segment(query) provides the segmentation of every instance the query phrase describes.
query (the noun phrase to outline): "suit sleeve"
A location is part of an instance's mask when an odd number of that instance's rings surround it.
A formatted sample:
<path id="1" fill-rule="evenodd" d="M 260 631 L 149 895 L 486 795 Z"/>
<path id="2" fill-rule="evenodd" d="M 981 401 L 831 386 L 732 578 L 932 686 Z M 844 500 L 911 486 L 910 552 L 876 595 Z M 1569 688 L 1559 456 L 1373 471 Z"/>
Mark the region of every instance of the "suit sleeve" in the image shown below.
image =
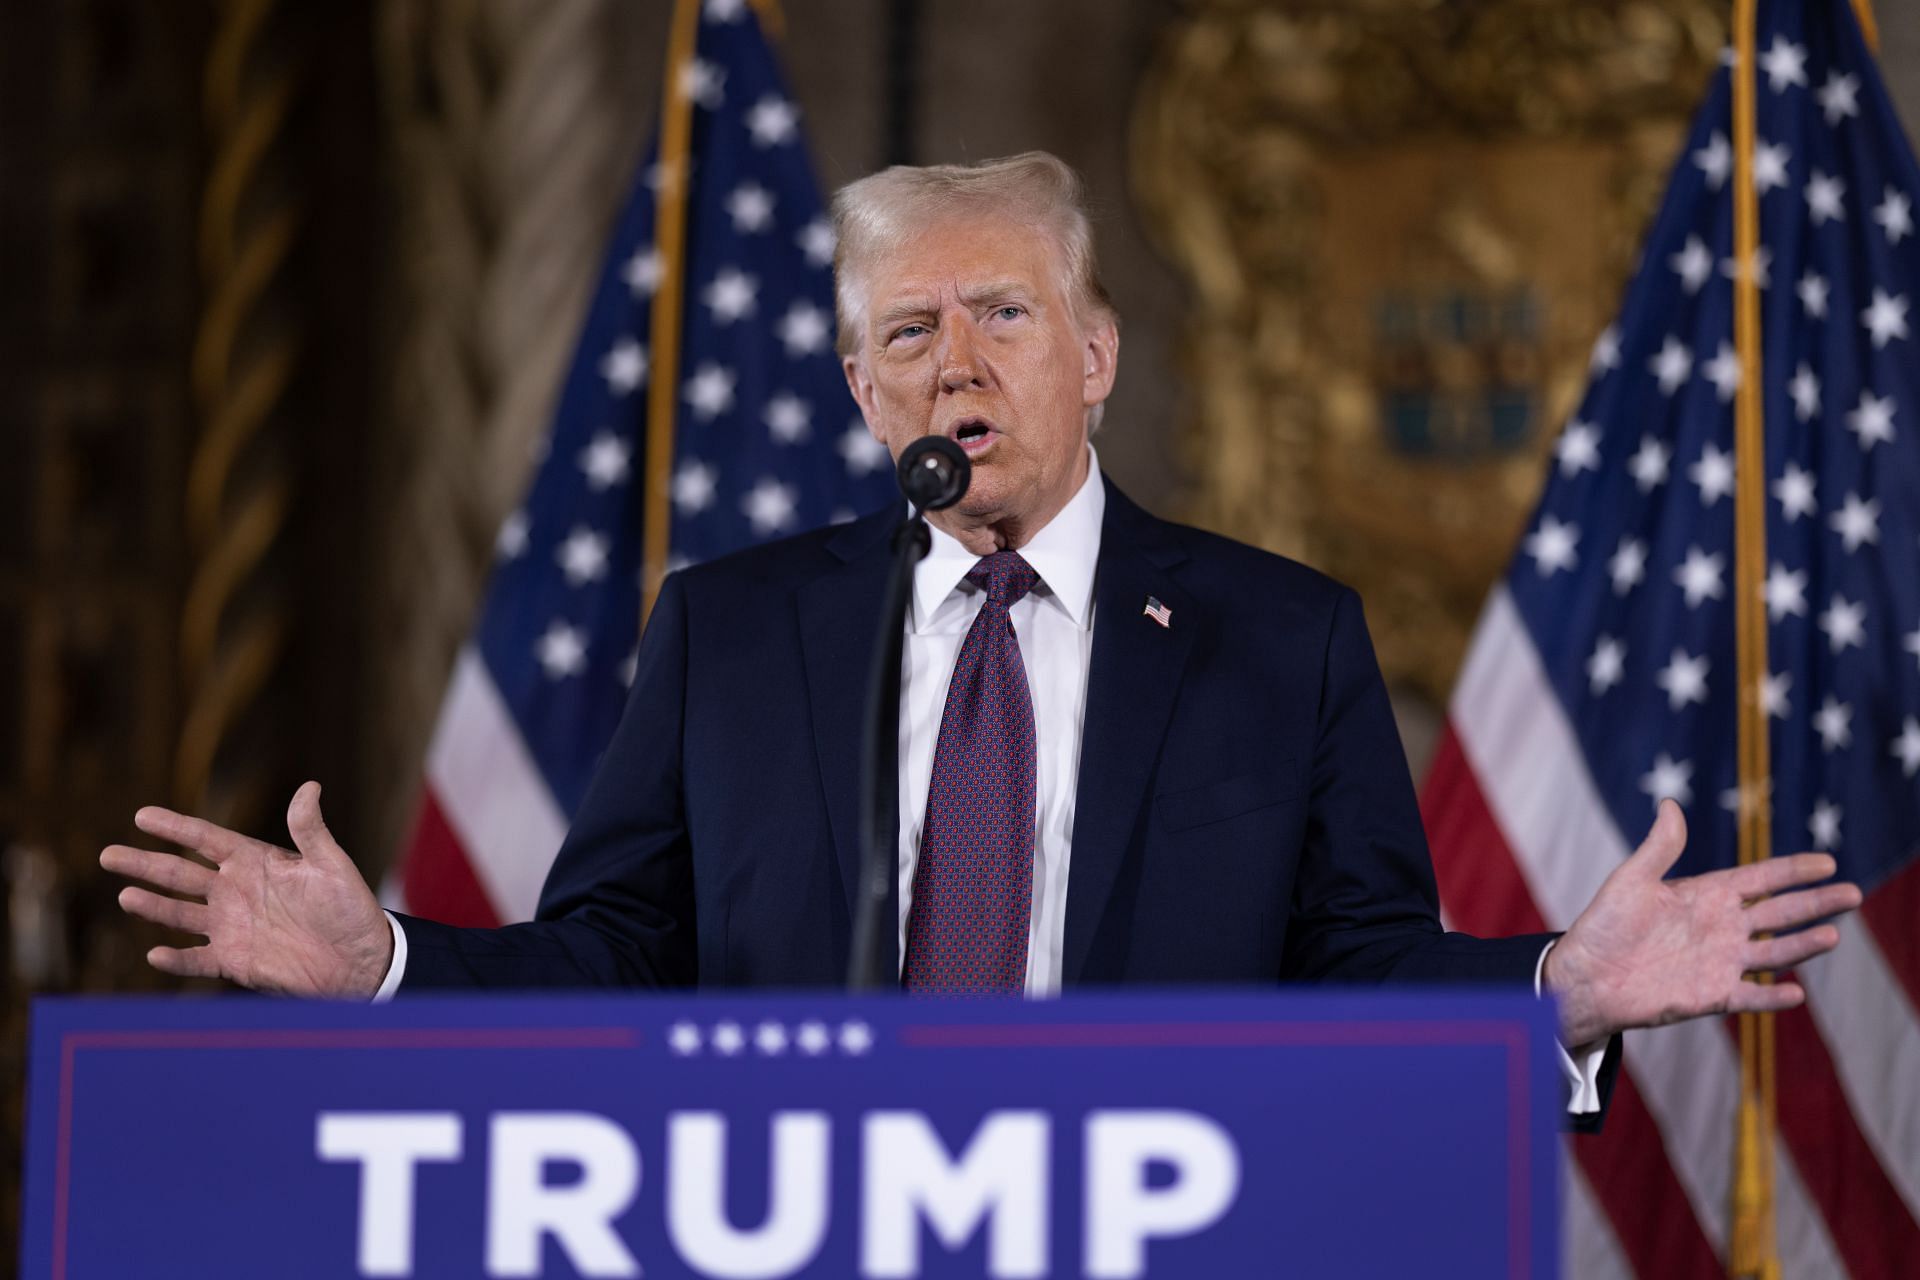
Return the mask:
<path id="1" fill-rule="evenodd" d="M 544 885 L 536 921 L 493 929 L 465 929 L 403 916 L 409 954 L 400 994 L 431 989 L 537 987 L 667 987 L 692 985 L 697 975 L 693 878 L 682 784 L 682 753 L 687 662 L 687 604 L 681 577 L 667 578 L 646 628 L 626 709 Z"/>

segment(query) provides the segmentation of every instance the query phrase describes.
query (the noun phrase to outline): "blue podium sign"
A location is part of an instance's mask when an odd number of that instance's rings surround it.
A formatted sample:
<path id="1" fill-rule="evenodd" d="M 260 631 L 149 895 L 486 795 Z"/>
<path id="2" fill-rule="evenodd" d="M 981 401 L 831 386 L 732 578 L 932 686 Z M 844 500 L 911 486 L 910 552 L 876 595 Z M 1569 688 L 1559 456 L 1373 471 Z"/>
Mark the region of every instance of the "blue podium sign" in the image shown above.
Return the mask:
<path id="1" fill-rule="evenodd" d="M 40 1000 L 34 1009 L 22 1276 L 51 1278 L 376 1276 L 927 1277 L 1553 1276 L 1557 1269 L 1557 1079 L 1549 1008 L 1525 996 L 1308 993 L 1079 996 L 1053 1001 L 945 1001 L 824 995 L 739 998 L 559 996 L 406 1000 L 379 1007 L 247 998 Z"/>

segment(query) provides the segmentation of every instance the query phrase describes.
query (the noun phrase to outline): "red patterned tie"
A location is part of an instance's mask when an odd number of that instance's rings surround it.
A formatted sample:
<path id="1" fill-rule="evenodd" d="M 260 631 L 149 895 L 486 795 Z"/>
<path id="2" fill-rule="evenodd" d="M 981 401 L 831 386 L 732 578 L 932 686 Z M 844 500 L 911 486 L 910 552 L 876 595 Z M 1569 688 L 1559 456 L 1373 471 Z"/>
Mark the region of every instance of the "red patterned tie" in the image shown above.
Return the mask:
<path id="1" fill-rule="evenodd" d="M 1038 575 L 1016 552 L 999 551 L 981 560 L 966 576 L 988 596 L 962 643 L 952 676 L 935 751 L 909 916 L 904 983 L 909 990 L 959 994 L 1018 993 L 1024 988 L 1031 907 L 1036 805 L 1034 716 L 1023 660 L 1008 610 L 1034 586 Z"/>

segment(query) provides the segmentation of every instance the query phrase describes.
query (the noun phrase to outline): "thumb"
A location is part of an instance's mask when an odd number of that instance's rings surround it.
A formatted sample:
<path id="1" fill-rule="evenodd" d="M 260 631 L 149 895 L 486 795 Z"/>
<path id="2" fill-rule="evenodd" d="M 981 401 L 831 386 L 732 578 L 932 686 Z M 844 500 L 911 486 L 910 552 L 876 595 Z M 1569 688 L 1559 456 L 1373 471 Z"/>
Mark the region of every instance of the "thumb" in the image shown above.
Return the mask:
<path id="1" fill-rule="evenodd" d="M 297 848 L 303 857 L 316 862 L 347 860 L 345 853 L 333 838 L 323 819 L 319 802 L 321 787 L 317 781 L 308 781 L 297 790 L 290 804 L 287 819 L 289 831 Z"/>
<path id="2" fill-rule="evenodd" d="M 1672 798 L 1660 801 L 1656 818 L 1647 836 L 1625 865 L 1639 874 L 1655 880 L 1663 878 L 1674 865 L 1685 848 L 1687 829 L 1682 809 Z"/>

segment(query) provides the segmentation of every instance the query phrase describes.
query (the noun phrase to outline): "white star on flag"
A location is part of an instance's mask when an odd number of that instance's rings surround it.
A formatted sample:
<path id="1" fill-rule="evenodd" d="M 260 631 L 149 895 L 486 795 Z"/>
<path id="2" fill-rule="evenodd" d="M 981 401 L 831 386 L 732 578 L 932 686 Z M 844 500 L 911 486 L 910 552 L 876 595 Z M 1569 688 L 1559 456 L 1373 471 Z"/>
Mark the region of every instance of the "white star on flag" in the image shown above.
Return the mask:
<path id="1" fill-rule="evenodd" d="M 1830 527 L 1841 536 L 1847 552 L 1855 553 L 1862 545 L 1879 542 L 1878 524 L 1880 505 L 1878 500 L 1864 500 L 1856 493 L 1849 492 L 1845 497 L 1842 509 L 1830 516 Z"/>
<path id="2" fill-rule="evenodd" d="M 526 513 L 517 510 L 504 520 L 496 537 L 495 548 L 496 555 L 503 560 L 513 560 L 523 554 L 528 544 L 530 523 Z"/>
<path id="3" fill-rule="evenodd" d="M 1896 245 L 1907 235 L 1913 233 L 1910 198 L 1892 186 L 1887 186 L 1883 199 L 1873 212 L 1873 219 L 1883 230 L 1890 245 Z"/>
<path id="4" fill-rule="evenodd" d="M 630 394 L 645 378 L 648 368 L 646 352 L 634 338 L 626 337 L 617 341 L 601 360 L 599 370 L 612 395 L 620 396 Z"/>
<path id="5" fill-rule="evenodd" d="M 1650 771 L 1642 777 L 1640 787 L 1653 801 L 1656 807 L 1661 800 L 1671 798 L 1684 807 L 1691 803 L 1692 793 L 1690 781 L 1693 769 L 1690 761 L 1674 761 L 1667 753 L 1660 753 Z"/>
<path id="6" fill-rule="evenodd" d="M 1789 384 L 1789 391 L 1795 405 L 1796 416 L 1800 422 L 1807 422 L 1816 416 L 1820 409 L 1820 381 L 1806 362 L 1802 360 Z"/>
<path id="7" fill-rule="evenodd" d="M 1679 277 L 1686 292 L 1690 294 L 1696 293 L 1712 274 L 1714 263 L 1713 255 L 1697 235 L 1690 235 L 1681 251 L 1670 256 L 1668 262 Z"/>
<path id="8" fill-rule="evenodd" d="M 1603 694 L 1619 683 L 1623 676 L 1624 668 L 1625 647 L 1618 639 L 1604 634 L 1598 637 L 1596 645 L 1586 665 L 1592 693 L 1596 696 Z"/>
<path id="9" fill-rule="evenodd" d="M 1789 42 L 1776 33 L 1770 48 L 1758 58 L 1758 64 L 1767 76 L 1770 90 L 1776 93 L 1782 92 L 1790 85 L 1806 86 L 1808 82 L 1805 72 L 1806 47 Z"/>
<path id="10" fill-rule="evenodd" d="M 1733 494 L 1735 481 L 1734 461 L 1732 455 L 1721 451 L 1717 445 L 1710 442 L 1704 445 L 1700 459 L 1688 469 L 1688 477 L 1699 487 L 1702 504 L 1710 509 L 1720 498 Z"/>
<path id="11" fill-rule="evenodd" d="M 712 63 L 695 57 L 682 68 L 677 88 L 682 96 L 709 110 L 719 107 L 725 101 L 724 88 L 726 72 Z"/>
<path id="12" fill-rule="evenodd" d="M 1905 295 L 1890 295 L 1876 286 L 1870 305 L 1861 315 L 1862 322 L 1868 329 L 1875 350 L 1883 349 L 1893 338 L 1906 339 L 1908 335 L 1906 316 L 1908 301 Z"/>
<path id="13" fill-rule="evenodd" d="M 1682 587 L 1687 605 L 1691 608 L 1696 608 L 1707 599 L 1720 599 L 1724 593 L 1722 577 L 1724 569 L 1724 557 L 1719 554 L 1709 554 L 1696 546 L 1689 548 L 1685 562 L 1675 569 L 1673 577 L 1676 584 Z"/>
<path id="14" fill-rule="evenodd" d="M 729 266 L 721 270 L 702 293 L 703 300 L 712 312 L 715 324 L 726 325 L 752 314 L 755 310 L 758 279 Z"/>
<path id="15" fill-rule="evenodd" d="M 1911 778 L 1920 772 L 1920 721 L 1909 715 L 1904 721 L 1901 735 L 1892 743 L 1891 754 L 1901 761 L 1904 775 Z"/>
<path id="16" fill-rule="evenodd" d="M 1562 476 L 1572 476 L 1584 470 L 1597 470 L 1599 462 L 1599 445 L 1600 434 L 1593 426 L 1576 418 L 1568 423 L 1556 447 L 1556 451 Z"/>
<path id="17" fill-rule="evenodd" d="M 1716 131 L 1711 134 L 1708 146 L 1693 153 L 1694 162 L 1701 169 L 1710 188 L 1718 192 L 1724 185 L 1732 169 L 1732 153 L 1730 144 L 1722 132 Z"/>
<path id="18" fill-rule="evenodd" d="M 605 536 L 585 527 L 576 527 L 556 550 L 556 560 L 571 586 L 577 587 L 600 578 L 605 572 L 610 543 Z"/>
<path id="19" fill-rule="evenodd" d="M 536 657 L 550 680 L 557 680 L 578 674 L 585 669 L 587 649 L 583 632 L 560 619 L 554 619 L 536 643 Z"/>
<path id="20" fill-rule="evenodd" d="M 769 477 L 763 477 L 742 499 L 742 508 L 758 535 L 765 536 L 787 529 L 793 522 L 798 496 L 794 488 Z"/>
<path id="21" fill-rule="evenodd" d="M 730 24 L 742 17 L 745 11 L 747 0 L 705 0 L 703 8 L 703 17 L 707 21 L 719 24 Z"/>
<path id="22" fill-rule="evenodd" d="M 1710 671 L 1710 660 L 1704 655 L 1694 657 L 1676 648 L 1668 665 L 1660 670 L 1656 677 L 1656 684 L 1668 693 L 1670 710 L 1677 712 L 1693 702 L 1705 703 L 1707 694 L 1707 677 Z"/>
<path id="23" fill-rule="evenodd" d="M 626 480 L 630 470 L 631 445 L 607 430 L 596 433 L 577 459 L 591 490 L 598 493 Z"/>
<path id="24" fill-rule="evenodd" d="M 1828 78 L 1816 95 L 1829 126 L 1836 126 L 1841 119 L 1858 116 L 1857 96 L 1859 81 L 1855 75 L 1830 71 Z"/>
<path id="25" fill-rule="evenodd" d="M 1564 524 L 1551 515 L 1542 516 L 1539 527 L 1525 539 L 1525 552 L 1535 559 L 1537 570 L 1543 576 L 1549 576 L 1556 571 L 1572 569 L 1577 562 L 1576 547 L 1579 535 L 1578 528 L 1570 524 Z"/>
<path id="26" fill-rule="evenodd" d="M 1809 821 L 1808 828 L 1816 851 L 1830 852 L 1839 846 L 1842 817 L 1842 808 L 1821 797 L 1817 802 Z"/>
<path id="27" fill-rule="evenodd" d="M 1662 392 L 1670 396 L 1689 378 L 1692 368 L 1692 354 L 1676 336 L 1669 335 L 1664 341 L 1660 351 L 1649 361 L 1649 368 L 1656 375 Z"/>
<path id="28" fill-rule="evenodd" d="M 683 387 L 683 397 L 700 420 L 709 421 L 733 408 L 736 376 L 732 370 L 712 362 L 702 363 Z"/>
<path id="29" fill-rule="evenodd" d="M 1780 479 L 1773 486 L 1772 493 L 1781 504 L 1783 517 L 1789 525 L 1802 516 L 1812 516 L 1817 510 L 1814 476 L 1793 463 L 1788 462 Z"/>
<path id="30" fill-rule="evenodd" d="M 1668 480 L 1672 452 L 1670 448 L 1656 438 L 1650 435 L 1643 438 L 1636 453 L 1629 459 L 1628 470 L 1641 493 L 1647 493 Z"/>
<path id="31" fill-rule="evenodd" d="M 824 310 L 803 300 L 794 302 L 778 323 L 777 333 L 790 359 L 799 359 L 825 351 L 831 331 L 831 318 Z"/>
<path id="32" fill-rule="evenodd" d="M 664 273 L 664 262 L 657 250 L 649 246 L 634 253 L 621 267 L 621 278 L 635 298 L 651 297 L 656 291 Z"/>
<path id="33" fill-rule="evenodd" d="M 890 455 L 885 445 L 873 437 L 861 420 L 855 419 L 841 438 L 838 448 L 849 471 L 856 475 L 880 469 L 890 464 Z"/>
<path id="34" fill-rule="evenodd" d="M 1742 364 L 1738 354 L 1731 344 L 1723 340 L 1715 357 L 1703 367 L 1703 373 L 1715 387 L 1720 400 L 1724 403 L 1730 402 L 1736 395 L 1742 379 Z"/>
<path id="35" fill-rule="evenodd" d="M 1608 571 L 1616 594 L 1623 595 L 1644 579 L 1647 548 L 1643 542 L 1630 538 L 1623 538 L 1609 562 Z"/>
<path id="36" fill-rule="evenodd" d="M 805 401 L 790 393 L 783 392 L 769 399 L 763 417 L 773 438 L 782 444 L 796 444 L 806 439 L 810 432 L 811 408 Z"/>
<path id="37" fill-rule="evenodd" d="M 1754 268 L 1751 274 L 1758 287 L 1763 290 L 1770 288 L 1770 268 L 1772 257 L 1770 249 L 1763 245 L 1756 248 L 1752 260 Z M 1748 273 L 1742 271 L 1737 261 L 1732 256 L 1721 261 L 1721 275 L 1731 281 L 1737 281 L 1745 277 Z"/>
<path id="38" fill-rule="evenodd" d="M 1771 190 L 1785 186 L 1788 181 L 1788 167 L 1792 151 L 1784 144 L 1770 144 L 1764 140 L 1757 140 L 1753 155 L 1753 181 L 1757 195 L 1763 196 Z"/>
<path id="39" fill-rule="evenodd" d="M 1590 372 L 1616 369 L 1619 363 L 1619 341 L 1617 327 L 1610 324 L 1601 333 L 1596 340 L 1590 356 L 1589 366 Z"/>
<path id="40" fill-rule="evenodd" d="M 763 148 L 784 144 L 796 136 L 799 112 L 792 102 L 774 95 L 766 95 L 757 101 L 747 114 L 748 129 L 756 146 Z"/>
<path id="41" fill-rule="evenodd" d="M 1894 438 L 1893 423 L 1895 405 L 1891 396 L 1877 397 L 1863 388 L 1861 400 L 1856 408 L 1847 414 L 1846 425 L 1858 438 L 1862 452 L 1870 452 L 1875 443 L 1892 443 Z"/>
<path id="42" fill-rule="evenodd" d="M 772 224 L 775 201 L 771 193 L 757 183 L 745 182 L 734 189 L 727 197 L 725 207 L 736 233 L 747 234 L 762 232 Z"/>
<path id="43" fill-rule="evenodd" d="M 684 515 L 695 515 L 708 508 L 714 500 L 718 477 L 716 469 L 700 460 L 689 458 L 676 470 L 671 483 L 671 500 L 676 511 Z"/>
<path id="44" fill-rule="evenodd" d="M 1836 592 L 1832 598 L 1828 609 L 1821 614 L 1817 621 L 1820 630 L 1828 636 L 1832 653 L 1837 655 L 1850 647 L 1863 646 L 1865 631 L 1865 604 L 1850 602 Z"/>
<path id="45" fill-rule="evenodd" d="M 808 262 L 815 267 L 825 268 L 831 265 L 837 245 L 837 238 L 829 221 L 824 216 L 811 221 L 797 234 L 796 241 Z"/>
<path id="46" fill-rule="evenodd" d="M 1920 665 L 1920 628 L 1904 637 L 1904 650 L 1916 656 L 1916 665 Z"/>
<path id="47" fill-rule="evenodd" d="M 1851 739 L 1850 723 L 1852 711 L 1849 704 L 1842 703 L 1829 694 L 1814 716 L 1814 726 L 1821 739 L 1823 751 L 1830 752 L 1850 745 Z"/>
<path id="48" fill-rule="evenodd" d="M 1830 177 L 1816 168 L 1811 174 L 1805 189 L 1805 194 L 1812 223 L 1817 227 L 1829 220 L 1844 221 L 1843 197 L 1845 188 L 1844 182 L 1837 177 Z"/>
<path id="49" fill-rule="evenodd" d="M 1796 291 L 1801 304 L 1809 316 L 1815 318 L 1826 318 L 1829 284 L 1824 277 L 1809 269 L 1797 284 Z"/>
<path id="50" fill-rule="evenodd" d="M 1784 719 L 1790 715 L 1790 701 L 1791 675 L 1784 673 L 1773 673 L 1761 678 L 1760 700 L 1763 711 L 1769 718 Z"/>
<path id="51" fill-rule="evenodd" d="M 1788 615 L 1805 616 L 1807 608 L 1805 597 L 1807 582 L 1807 572 L 1790 570 L 1777 562 L 1770 566 L 1768 577 L 1763 588 L 1763 594 L 1770 622 L 1777 623 Z"/>

